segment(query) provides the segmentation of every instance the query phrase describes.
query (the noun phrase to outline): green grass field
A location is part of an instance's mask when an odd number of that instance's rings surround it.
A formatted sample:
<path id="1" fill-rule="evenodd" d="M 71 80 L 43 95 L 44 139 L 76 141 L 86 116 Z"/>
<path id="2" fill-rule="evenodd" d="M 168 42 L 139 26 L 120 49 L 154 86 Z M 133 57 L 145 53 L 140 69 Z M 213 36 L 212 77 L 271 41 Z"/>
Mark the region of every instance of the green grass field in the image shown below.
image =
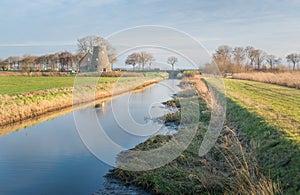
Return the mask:
<path id="1" fill-rule="evenodd" d="M 55 88 L 70 87 L 74 86 L 74 83 L 75 77 L 27 77 L 15 76 L 12 76 L 8 77 L 0 77 L 0 94 L 14 95 L 26 92 L 30 92 L 42 90 Z M 101 78 L 97 81 L 100 83 L 109 82 L 114 82 L 118 80 L 119 79 L 134 79 L 130 77 L 119 78 L 115 77 L 99 77 Z M 92 82 L 99 78 L 85 77 L 87 78 L 82 78 L 86 81 L 90 81 L 89 80 Z"/>
<path id="2" fill-rule="evenodd" d="M 0 94 L 14 95 L 26 92 L 30 92 L 48 89 L 57 88 L 70 87 L 74 86 L 74 82 L 76 77 L 71 76 L 69 77 L 37 77 L 15 76 L 5 76 L 0 78 Z M 119 81 L 134 80 L 139 77 L 79 77 L 78 81 L 79 80 L 81 84 L 94 84 L 97 80 L 99 84 L 100 83 L 107 83 Z M 148 78 L 166 77 L 166 73 L 149 72 L 145 74 L 145 78 L 150 79 Z"/>
<path id="3" fill-rule="evenodd" d="M 269 84 L 249 81 L 235 80 L 225 80 L 226 91 L 227 95 L 227 120 L 238 127 L 249 139 L 255 142 L 258 159 L 266 174 L 270 174 L 274 180 L 280 179 L 284 191 L 292 194 L 299 193 L 300 189 L 300 90 Z"/>
<path id="4" fill-rule="evenodd" d="M 46 89 L 56 88 L 67 87 L 72 86 L 74 81 L 74 77 L 28 77 L 12 76 L 10 77 L 0 77 L 0 94 L 4 94 L 11 95 L 17 94 L 25 92 L 36 91 Z"/>

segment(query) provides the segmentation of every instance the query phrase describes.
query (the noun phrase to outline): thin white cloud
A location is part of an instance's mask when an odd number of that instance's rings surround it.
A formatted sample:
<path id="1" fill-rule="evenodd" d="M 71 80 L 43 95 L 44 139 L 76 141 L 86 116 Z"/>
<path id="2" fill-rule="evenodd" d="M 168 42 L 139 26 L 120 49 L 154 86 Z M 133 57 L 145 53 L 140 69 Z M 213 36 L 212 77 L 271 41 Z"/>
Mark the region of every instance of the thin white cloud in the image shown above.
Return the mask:
<path id="1" fill-rule="evenodd" d="M 44 46 L 42 47 L 49 46 L 72 46 L 77 44 L 73 42 L 39 42 L 37 43 L 10 43 L 0 44 L 0 47 L 39 47 Z"/>

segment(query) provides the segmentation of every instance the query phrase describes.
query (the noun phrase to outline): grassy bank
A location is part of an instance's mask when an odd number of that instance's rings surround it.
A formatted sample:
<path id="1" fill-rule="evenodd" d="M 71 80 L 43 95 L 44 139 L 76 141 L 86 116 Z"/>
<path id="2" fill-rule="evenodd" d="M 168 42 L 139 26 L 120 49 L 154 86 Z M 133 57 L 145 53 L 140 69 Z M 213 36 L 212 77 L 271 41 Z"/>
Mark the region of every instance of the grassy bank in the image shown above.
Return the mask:
<path id="1" fill-rule="evenodd" d="M 199 110 L 201 114 L 198 123 L 198 128 L 195 135 L 187 149 L 179 155 L 176 159 L 164 166 L 150 171 L 144 171 L 136 172 L 123 170 L 119 168 L 114 169 L 110 175 L 125 181 L 128 184 L 138 185 L 156 194 L 281 194 L 280 185 L 270 179 L 261 172 L 260 167 L 257 162 L 255 151 L 243 133 L 237 129 L 225 126 L 215 145 L 209 153 L 202 157 L 198 156 L 199 147 L 208 128 L 210 115 L 210 110 L 204 98 L 208 96 L 206 87 L 199 79 L 195 79 L 198 81 L 192 80 L 193 86 L 197 86 L 197 91 L 201 93 L 201 97 L 196 96 L 189 100 L 189 105 L 194 105 L 199 104 Z M 180 145 L 181 136 L 186 134 L 192 129 L 186 128 L 181 128 L 176 135 L 158 135 L 137 146 L 132 150 L 148 150 L 160 147 L 172 140 L 177 140 Z M 183 120 L 179 110 L 173 114 L 166 114 L 165 121 L 178 122 Z M 166 103 L 167 105 L 175 107 L 181 107 L 178 103 L 178 98 Z M 187 118 L 193 118 L 193 112 L 189 112 L 188 116 L 183 116 Z M 123 161 L 131 163 L 130 159 Z M 189 82 L 185 82 L 185 86 Z"/>
<path id="2" fill-rule="evenodd" d="M 258 72 L 244 73 L 237 73 L 233 74 L 233 78 L 238 79 L 248 80 L 253 81 L 257 81 L 261 82 L 274 84 L 296 88 L 300 88 L 300 73 L 299 71 L 295 71 L 293 72 L 271 73 Z"/>
<path id="3" fill-rule="evenodd" d="M 0 76 L 0 94 L 13 95 L 19 94 L 27 92 L 34 92 L 36 91 L 57 88 L 72 87 L 76 78 L 75 76 L 17 76 L 8 76 L 5 74 L 7 76 Z M 112 74 L 108 75 L 111 77 L 106 77 L 101 75 L 97 81 L 100 84 L 104 83 L 108 83 L 125 80 L 129 79 L 133 79 L 137 77 L 146 77 L 148 78 L 159 77 L 160 73 L 151 72 L 143 74 L 141 72 L 140 74 L 128 72 L 124 73 L 117 72 L 115 74 L 120 76 L 115 76 Z M 83 73 L 79 75 L 84 77 L 88 80 L 92 77 L 98 78 L 97 74 L 93 73 Z M 17 72 L 16 74 L 22 74 Z M 164 75 L 163 72 L 161 75 Z"/>
<path id="4" fill-rule="evenodd" d="M 80 97 L 76 98 L 73 94 L 74 77 L 0 77 L 0 81 L 2 96 L 0 93 L 0 126 L 6 125 L 45 114 L 46 112 L 58 111 L 64 108 L 72 107 L 74 99 L 75 104 L 78 104 L 115 95 L 132 90 L 141 85 L 146 86 L 164 79 L 167 75 L 164 73 L 148 73 L 142 77 L 111 77 L 107 78 L 103 77 L 99 79 L 96 77 L 84 77 L 80 78 L 80 83 L 78 84 L 83 92 L 90 95 L 86 97 L 83 93 L 79 93 Z"/>
<path id="5" fill-rule="evenodd" d="M 300 136 L 299 132 L 300 122 L 300 90 L 268 84 L 248 81 L 230 80 L 225 80 L 226 90 L 228 98 L 227 103 L 227 120 L 244 132 L 249 140 L 253 140 L 256 144 L 256 152 L 259 164 L 263 167 L 265 174 L 270 174 L 273 180 L 280 179 L 285 193 L 292 194 L 300 193 Z"/>

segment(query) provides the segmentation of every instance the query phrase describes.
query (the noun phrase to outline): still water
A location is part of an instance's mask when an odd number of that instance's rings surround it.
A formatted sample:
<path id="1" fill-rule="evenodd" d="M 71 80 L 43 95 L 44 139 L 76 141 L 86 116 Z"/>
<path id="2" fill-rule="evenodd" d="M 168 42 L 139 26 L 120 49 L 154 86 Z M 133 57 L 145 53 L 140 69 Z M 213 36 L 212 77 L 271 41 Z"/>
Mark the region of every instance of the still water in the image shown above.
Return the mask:
<path id="1" fill-rule="evenodd" d="M 0 194 L 79 194 L 110 193 L 109 190 L 115 191 L 119 184 L 112 183 L 104 177 L 113 166 L 117 154 L 123 150 L 129 149 L 144 141 L 151 136 L 160 133 L 166 133 L 170 130 L 162 124 L 153 119 L 160 116 L 169 111 L 160 103 L 171 98 L 172 95 L 180 90 L 177 86 L 180 80 L 166 80 L 158 84 L 147 88 L 139 92 L 122 95 L 108 101 L 100 102 L 99 107 L 90 106 L 38 124 L 0 137 Z M 120 190 L 133 194 L 143 193 L 137 189 L 119 186 Z M 108 138 L 114 144 L 110 144 L 104 137 Z M 101 128 L 101 133 L 97 133 L 97 128 Z M 107 135 L 102 136 L 103 132 Z M 111 145 L 119 146 L 116 148 Z"/>

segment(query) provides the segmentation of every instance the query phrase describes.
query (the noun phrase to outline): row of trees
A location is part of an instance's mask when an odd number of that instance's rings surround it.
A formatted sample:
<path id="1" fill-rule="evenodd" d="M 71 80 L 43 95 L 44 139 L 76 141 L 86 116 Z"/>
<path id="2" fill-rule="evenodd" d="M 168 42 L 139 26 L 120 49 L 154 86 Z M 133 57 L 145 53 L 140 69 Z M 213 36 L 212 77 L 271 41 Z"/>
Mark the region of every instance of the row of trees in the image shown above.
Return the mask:
<path id="1" fill-rule="evenodd" d="M 134 71 L 136 69 L 136 65 L 138 65 L 138 69 L 140 69 L 144 70 L 146 65 L 148 64 L 149 69 L 151 69 L 151 65 L 154 60 L 155 62 L 155 59 L 152 54 L 148 53 L 144 51 L 140 51 L 142 52 L 135 52 L 127 56 L 127 57 L 125 61 L 125 65 L 129 65 L 133 66 Z M 172 66 L 172 70 L 174 70 L 174 66 L 178 61 L 177 57 L 173 56 L 169 56 L 171 57 L 168 57 L 167 62 L 169 64 Z"/>
<path id="2" fill-rule="evenodd" d="M 138 65 L 138 69 L 140 69 L 144 70 L 146 65 L 148 64 L 150 70 L 152 62 L 156 60 L 155 59 L 152 54 L 148 53 L 144 51 L 140 51 L 142 52 L 135 52 L 129 55 L 128 56 L 125 61 L 125 65 L 129 65 L 133 66 L 134 71 L 137 64 Z"/>
<path id="3" fill-rule="evenodd" d="M 12 70 L 33 71 L 47 70 L 56 71 L 66 71 L 74 68 L 73 66 L 78 64 L 82 56 L 83 55 L 79 53 L 77 54 L 73 54 L 69 52 L 65 51 L 66 52 L 61 52 L 53 54 L 48 54 L 39 56 L 25 55 L 21 57 L 19 56 L 11 56 L 4 60 L 0 60 L 0 66 L 2 70 Z"/>
<path id="4" fill-rule="evenodd" d="M 3 70 L 9 70 L 9 69 L 13 70 L 34 71 L 44 70 L 59 71 L 67 71 L 71 69 L 79 69 L 79 62 L 82 57 L 88 52 L 93 53 L 94 46 L 101 46 L 105 45 L 107 50 L 109 59 L 111 64 L 114 64 L 117 60 L 115 50 L 104 38 L 97 36 L 86 36 L 88 37 L 81 38 L 77 40 L 77 46 L 78 50 L 77 53 L 73 54 L 67 51 L 51 54 L 47 54 L 39 56 L 25 55 L 21 57 L 19 56 L 11 56 L 4 60 L 0 59 L 0 68 Z"/>
<path id="5" fill-rule="evenodd" d="M 116 51 L 104 38 L 97 36 L 88 36 L 77 40 L 77 45 L 78 51 L 75 55 L 67 51 L 53 54 L 47 54 L 39 56 L 25 55 L 21 57 L 19 56 L 11 56 L 4 60 L 0 60 L 0 66 L 2 70 L 6 70 L 10 69 L 12 70 L 35 71 L 43 70 L 60 71 L 68 71 L 71 69 L 79 69 L 79 63 L 83 56 L 88 52 L 93 53 L 94 47 L 97 46 L 106 46 L 107 51 L 109 60 L 112 66 L 117 60 Z M 134 70 L 137 64 L 139 69 L 143 69 L 144 71 L 146 65 L 148 65 L 150 70 L 152 62 L 156 60 L 155 59 L 152 54 L 148 53 L 145 50 L 140 52 L 134 52 L 128 56 L 125 62 L 126 65 L 132 65 Z M 173 70 L 175 63 L 179 60 L 174 56 L 170 56 L 166 62 L 171 65 Z"/>
<path id="6" fill-rule="evenodd" d="M 213 55 L 212 62 L 206 65 L 205 69 L 211 72 L 214 66 L 218 66 L 219 70 L 223 73 L 228 72 L 237 72 L 253 70 L 263 70 L 270 69 L 272 70 L 277 69 L 284 66 L 280 63 L 282 63 L 282 59 L 271 54 L 268 54 L 264 51 L 260 49 L 257 49 L 251 46 L 243 47 L 235 47 L 233 48 L 227 45 L 222 45 L 217 48 Z M 293 63 L 293 70 L 295 70 L 298 63 L 300 59 L 300 54 L 291 54 L 286 56 L 287 61 Z"/>
<path id="7" fill-rule="evenodd" d="M 47 54 L 39 56 L 25 55 L 21 57 L 19 56 L 11 56 L 4 60 L 0 60 L 0 66 L 2 70 L 6 70 L 10 69 L 12 70 L 35 71 L 43 70 L 58 71 L 68 71 L 71 69 L 79 69 L 79 63 L 83 56 L 88 52 L 93 53 L 94 46 L 106 46 L 107 51 L 109 60 L 112 66 L 117 60 L 116 53 L 114 48 L 103 38 L 98 36 L 86 36 L 88 37 L 81 38 L 77 40 L 77 46 L 78 50 L 77 53 L 73 54 L 67 51 L 51 54 Z M 128 56 L 125 62 L 126 65 L 132 65 L 134 70 L 137 64 L 139 69 L 144 69 L 147 64 L 150 70 L 152 62 L 156 60 L 155 59 L 152 54 L 145 51 L 135 52 Z M 167 59 L 167 63 L 171 65 L 173 70 L 175 64 L 178 60 L 175 56 L 171 56 Z"/>

